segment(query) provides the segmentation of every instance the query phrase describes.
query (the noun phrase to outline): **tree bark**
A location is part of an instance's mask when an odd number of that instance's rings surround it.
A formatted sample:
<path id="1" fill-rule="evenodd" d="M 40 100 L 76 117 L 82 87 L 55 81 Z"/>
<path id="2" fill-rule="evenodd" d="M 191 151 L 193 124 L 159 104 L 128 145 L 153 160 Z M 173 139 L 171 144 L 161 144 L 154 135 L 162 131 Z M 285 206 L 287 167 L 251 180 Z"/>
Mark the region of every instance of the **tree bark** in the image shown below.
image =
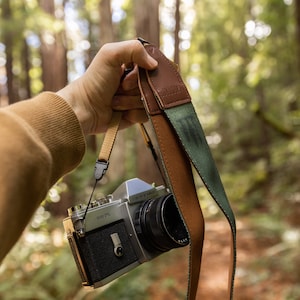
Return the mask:
<path id="1" fill-rule="evenodd" d="M 2 17 L 6 26 L 5 30 L 4 28 L 3 36 L 5 47 L 6 62 L 5 66 L 7 81 L 6 85 L 7 87 L 7 91 L 8 103 L 11 104 L 18 101 L 17 97 L 17 93 L 15 90 L 14 86 L 13 63 L 13 37 L 14 35 L 12 31 L 11 21 L 12 19 L 12 13 L 11 9 L 10 2 L 9 0 L 3 0 L 1 4 L 2 12 Z"/>
<path id="2" fill-rule="evenodd" d="M 296 39 L 297 49 L 297 53 L 296 58 L 297 56 L 298 72 L 298 76 L 300 76 L 300 1 L 296 0 L 295 2 L 294 0 L 295 9 L 296 31 Z"/>
<path id="3" fill-rule="evenodd" d="M 114 31 L 112 19 L 111 1 L 109 0 L 101 0 L 99 4 L 100 24 L 100 46 L 105 45 L 103 44 L 108 43 L 114 41 Z"/>
<path id="4" fill-rule="evenodd" d="M 62 88 L 66 85 L 68 81 L 67 72 L 67 58 L 66 56 L 67 50 L 65 45 L 66 43 L 65 31 L 55 32 L 49 30 L 41 32 L 41 52 L 42 68 L 43 72 L 42 75 L 42 79 L 44 86 L 44 90 L 49 91 L 56 91 Z M 55 11 L 55 5 L 54 0 L 40 0 L 40 5 L 44 11 L 54 17 Z"/>
<path id="5" fill-rule="evenodd" d="M 160 34 L 159 11 L 159 6 L 160 0 L 154 0 L 150 1 L 146 0 L 135 0 L 134 3 L 135 25 L 136 33 L 138 37 L 141 37 L 155 45 L 159 47 L 160 45 Z"/>
<path id="6" fill-rule="evenodd" d="M 23 55 L 22 57 L 23 61 L 22 61 L 24 72 L 24 77 L 25 75 L 24 81 L 24 85 L 26 92 L 25 98 L 27 99 L 32 97 L 31 88 L 31 79 L 29 74 L 31 66 L 30 59 L 29 60 L 30 54 L 30 50 L 27 44 L 26 39 L 24 39 L 23 44 Z"/>
<path id="7" fill-rule="evenodd" d="M 180 63 L 180 48 L 179 50 L 180 42 L 179 34 L 180 30 L 180 24 L 181 20 L 180 13 L 180 0 L 176 0 L 175 17 L 175 21 L 174 40 L 174 61 L 179 67 Z"/>

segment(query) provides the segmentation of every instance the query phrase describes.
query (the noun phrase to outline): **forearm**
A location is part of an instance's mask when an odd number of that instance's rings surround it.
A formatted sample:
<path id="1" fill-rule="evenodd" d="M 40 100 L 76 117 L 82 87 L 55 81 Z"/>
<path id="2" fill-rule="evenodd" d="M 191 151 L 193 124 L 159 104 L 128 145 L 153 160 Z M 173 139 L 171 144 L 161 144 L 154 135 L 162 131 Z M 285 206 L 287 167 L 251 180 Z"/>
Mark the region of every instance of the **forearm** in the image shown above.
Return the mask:
<path id="1" fill-rule="evenodd" d="M 137 65 L 151 71 L 157 67 L 157 63 L 147 52 L 141 43 L 137 40 L 108 44 L 102 47 L 83 76 L 55 94 L 45 93 L 32 100 L 24 101 L 0 110 L 0 237 L 0 262 L 17 239 L 50 187 L 64 174 L 71 170 L 81 161 L 85 148 L 84 135 L 93 134 L 107 131 L 114 110 L 119 110 L 123 112 L 120 128 L 124 128 L 136 122 L 142 122 L 147 119 L 140 96 L 137 84 L 137 66 L 122 82 L 121 80 L 124 69 L 127 65 L 133 66 Z"/>
<path id="2" fill-rule="evenodd" d="M 44 93 L 34 99 L 25 101 L 0 110 L 0 184 L 0 262 L 16 241 L 38 206 L 45 196 L 49 188 L 62 176 L 74 168 L 80 162 L 85 150 L 84 138 L 78 121 L 73 111 L 64 100 L 52 93 Z"/>

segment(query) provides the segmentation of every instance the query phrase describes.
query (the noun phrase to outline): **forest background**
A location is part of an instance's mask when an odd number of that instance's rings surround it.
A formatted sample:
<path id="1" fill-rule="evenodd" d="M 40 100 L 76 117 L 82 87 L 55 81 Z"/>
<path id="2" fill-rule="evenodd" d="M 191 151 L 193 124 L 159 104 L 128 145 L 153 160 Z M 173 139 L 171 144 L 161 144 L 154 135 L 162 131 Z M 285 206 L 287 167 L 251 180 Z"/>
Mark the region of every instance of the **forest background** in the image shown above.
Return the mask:
<path id="1" fill-rule="evenodd" d="M 98 50 L 104 43 L 142 37 L 159 46 L 164 53 L 178 64 L 183 78 L 188 87 L 237 219 L 241 250 L 252 250 L 238 263 L 236 299 L 300 299 L 300 229 L 300 192 L 299 188 L 300 152 L 300 1 L 290 0 L 184 0 L 111 0 L 0 0 L 0 105 L 4 106 L 31 97 L 44 90 L 56 91 L 83 73 Z M 79 277 L 64 235 L 61 223 L 69 206 L 86 202 L 91 191 L 92 175 L 95 158 L 103 136 L 91 136 L 87 142 L 88 150 L 81 165 L 52 188 L 18 243 L 0 267 L 0 299 L 148 299 L 160 299 L 153 288 L 183 300 L 185 291 L 176 274 L 181 266 L 172 274 L 164 275 L 154 274 L 153 269 L 164 274 L 163 265 L 168 261 L 171 266 L 179 263 L 182 253 L 176 251 L 144 266 L 105 289 L 92 292 L 81 290 Z M 133 127 L 119 134 L 109 171 L 103 183 L 97 192 L 105 195 L 111 192 L 124 180 L 135 177 L 151 182 L 161 180 L 137 128 Z M 216 228 L 211 234 L 218 240 L 223 238 L 218 222 L 222 217 L 203 187 L 200 180 L 196 178 L 200 201 L 211 228 Z M 221 299 L 211 293 L 206 299 Z M 220 267 L 226 268 L 226 262 L 220 261 Z M 164 284 L 156 286 L 158 280 Z"/>

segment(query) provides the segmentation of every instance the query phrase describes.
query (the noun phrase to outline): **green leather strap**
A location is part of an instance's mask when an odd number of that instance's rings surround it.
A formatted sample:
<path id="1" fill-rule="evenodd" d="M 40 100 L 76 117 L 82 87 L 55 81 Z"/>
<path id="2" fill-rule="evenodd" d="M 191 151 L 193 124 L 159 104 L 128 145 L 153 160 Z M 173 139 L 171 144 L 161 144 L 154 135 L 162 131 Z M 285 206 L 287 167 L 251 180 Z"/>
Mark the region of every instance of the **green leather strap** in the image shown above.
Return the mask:
<path id="1" fill-rule="evenodd" d="M 230 297 L 232 300 L 233 294 L 235 269 L 236 267 L 236 231 L 235 218 L 224 189 L 217 169 L 209 147 L 206 140 L 204 132 L 191 102 L 186 104 L 166 109 L 164 111 L 176 132 L 181 143 L 197 172 L 211 195 L 226 217 L 230 225 L 233 241 L 233 248 L 232 246 L 233 255 L 232 268 L 229 280 L 230 293 Z"/>
<path id="2" fill-rule="evenodd" d="M 188 103 L 183 105 L 164 110 L 164 111 L 174 128 L 184 148 L 190 159 L 211 195 L 219 206 L 228 219 L 234 233 L 236 232 L 235 219 L 233 212 L 231 208 L 224 189 L 217 169 L 209 147 L 208 145 L 201 125 L 196 114 L 192 103 Z"/>

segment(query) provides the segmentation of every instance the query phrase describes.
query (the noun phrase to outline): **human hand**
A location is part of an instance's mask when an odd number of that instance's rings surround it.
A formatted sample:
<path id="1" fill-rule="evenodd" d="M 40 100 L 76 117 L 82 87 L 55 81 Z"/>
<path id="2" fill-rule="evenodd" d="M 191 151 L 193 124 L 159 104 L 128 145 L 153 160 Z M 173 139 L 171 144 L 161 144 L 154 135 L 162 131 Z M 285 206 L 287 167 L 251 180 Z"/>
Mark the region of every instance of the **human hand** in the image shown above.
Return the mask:
<path id="1" fill-rule="evenodd" d="M 141 43 L 136 40 L 122 42 L 105 44 L 99 51 L 84 75 L 61 90 L 56 93 L 66 100 L 74 110 L 85 134 L 92 134 L 106 131 L 114 110 L 118 110 L 123 111 L 122 119 L 120 127 L 123 128 L 137 122 L 141 122 L 146 120 L 146 115 L 141 100 L 137 82 L 138 66 L 151 70 L 156 68 L 157 63 L 146 51 Z M 134 66 L 133 70 L 120 82 L 126 66 Z"/>

